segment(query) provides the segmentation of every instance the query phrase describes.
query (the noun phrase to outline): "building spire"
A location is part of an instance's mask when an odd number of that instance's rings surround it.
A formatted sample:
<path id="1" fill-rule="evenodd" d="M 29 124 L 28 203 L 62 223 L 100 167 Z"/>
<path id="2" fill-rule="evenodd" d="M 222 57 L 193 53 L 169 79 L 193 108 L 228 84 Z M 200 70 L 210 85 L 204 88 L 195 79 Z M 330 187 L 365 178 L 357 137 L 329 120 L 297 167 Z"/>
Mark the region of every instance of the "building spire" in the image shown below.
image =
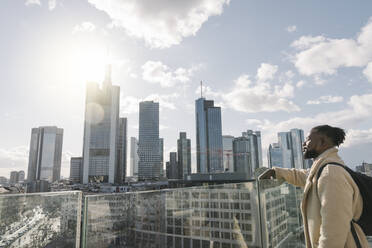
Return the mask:
<path id="1" fill-rule="evenodd" d="M 112 83 L 111 78 L 111 64 L 107 64 L 106 67 L 105 76 L 104 83 L 109 84 L 111 84 Z"/>
<path id="2" fill-rule="evenodd" d="M 202 81 L 200 81 L 200 86 L 201 94 L 201 98 L 203 98 L 203 94 Z"/>

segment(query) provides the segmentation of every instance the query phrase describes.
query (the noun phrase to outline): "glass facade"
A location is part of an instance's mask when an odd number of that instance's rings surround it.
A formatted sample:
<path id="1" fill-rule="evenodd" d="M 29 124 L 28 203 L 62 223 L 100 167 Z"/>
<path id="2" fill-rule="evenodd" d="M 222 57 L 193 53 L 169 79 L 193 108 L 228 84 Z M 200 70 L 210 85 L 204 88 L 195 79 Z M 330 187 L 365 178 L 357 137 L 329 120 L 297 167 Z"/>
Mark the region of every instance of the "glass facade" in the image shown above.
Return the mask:
<path id="1" fill-rule="evenodd" d="M 304 160 L 302 150 L 302 145 L 304 141 L 304 137 L 303 130 L 299 129 L 292 129 L 288 132 L 282 132 L 278 133 L 278 143 L 280 148 L 282 152 L 282 160 L 283 158 L 282 167 L 284 168 L 288 168 L 305 169 L 310 168 L 312 164 L 311 160 Z"/>
<path id="2" fill-rule="evenodd" d="M 233 172 L 234 172 L 234 165 L 233 146 L 233 141 L 234 137 L 233 136 L 225 135 L 222 137 L 223 145 L 223 161 L 224 171 Z"/>
<path id="3" fill-rule="evenodd" d="M 284 168 L 283 165 L 283 153 L 281 148 L 278 143 L 272 143 L 274 144 L 270 144 L 268 151 L 268 162 L 269 168 L 275 167 L 279 167 Z"/>
<path id="4" fill-rule="evenodd" d="M 177 151 L 179 167 L 180 172 L 179 173 L 180 179 L 182 179 L 187 175 L 191 174 L 191 140 L 187 138 L 186 132 L 180 132 L 179 138 L 177 141 Z"/>
<path id="5" fill-rule="evenodd" d="M 132 248 L 153 247 L 186 248 L 223 247 L 236 248 L 257 247 L 299 248 L 304 247 L 303 225 L 299 206 L 303 195 L 303 189 L 274 180 L 253 181 L 249 182 L 138 192 L 90 195 L 85 195 L 82 200 L 82 193 L 78 191 L 70 192 L 0 195 L 0 247 L 79 247 L 88 248 L 123 247 Z"/>
<path id="6" fill-rule="evenodd" d="M 160 147 L 159 132 L 159 103 L 151 101 L 140 102 L 139 119 L 139 132 L 138 153 L 139 157 L 138 176 L 140 180 L 154 179 L 159 178 L 162 170 L 161 165 Z"/>
<path id="7" fill-rule="evenodd" d="M 63 129 L 53 126 L 47 127 L 32 128 L 30 145 L 29 158 L 28 170 L 27 179 L 30 182 L 38 180 L 45 180 L 49 182 L 53 182 L 59 180 L 60 176 L 62 153 L 63 133 Z"/>
<path id="8" fill-rule="evenodd" d="M 262 160 L 262 156 L 261 137 L 261 133 L 258 131 L 247 130 L 247 131 L 242 133 L 242 137 L 244 137 L 248 139 L 250 144 L 250 156 L 252 168 L 253 173 L 257 168 L 262 167 L 263 163 Z"/>
<path id="9" fill-rule="evenodd" d="M 83 183 L 96 182 L 121 183 L 124 177 L 126 166 L 126 118 L 119 118 L 120 92 L 120 87 L 111 85 L 111 70 L 109 66 L 106 72 L 106 78 L 101 87 L 96 83 L 88 83 L 87 87 L 84 129 L 83 162 L 83 168 L 82 173 Z"/>
<path id="10" fill-rule="evenodd" d="M 253 178 L 253 171 L 251 155 L 251 143 L 249 139 L 245 137 L 234 138 L 233 143 L 234 165 L 234 172 L 243 173 L 247 174 L 249 178 Z"/>
<path id="11" fill-rule="evenodd" d="M 206 173 L 223 172 L 223 157 L 222 134 L 221 115 L 221 111 L 220 107 L 215 107 L 213 100 L 205 100 L 205 98 L 200 98 L 195 101 L 196 115 L 196 123 L 197 157 L 197 171 L 200 173 Z"/>
<path id="12" fill-rule="evenodd" d="M 34 248 L 43 247 L 80 247 L 80 238 L 82 193 L 77 191 L 72 192 L 64 192 L 25 194 L 5 195 L 0 195 L 0 247 Z"/>

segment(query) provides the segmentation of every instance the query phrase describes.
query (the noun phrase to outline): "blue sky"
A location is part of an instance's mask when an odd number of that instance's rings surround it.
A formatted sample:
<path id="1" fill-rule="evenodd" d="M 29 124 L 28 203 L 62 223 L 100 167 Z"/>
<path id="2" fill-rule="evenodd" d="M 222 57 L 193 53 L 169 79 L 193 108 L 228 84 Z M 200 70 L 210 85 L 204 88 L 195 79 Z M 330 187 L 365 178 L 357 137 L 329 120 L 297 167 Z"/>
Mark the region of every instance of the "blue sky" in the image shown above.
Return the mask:
<path id="1" fill-rule="evenodd" d="M 138 136 L 138 102 L 145 99 L 160 101 L 160 133 L 165 141 L 165 157 L 168 158 L 168 151 L 176 151 L 176 140 L 180 131 L 185 131 L 192 140 L 192 149 L 195 150 L 195 136 L 194 101 L 198 96 L 200 79 L 204 82 L 206 97 L 222 107 L 222 118 L 223 134 L 237 136 L 247 129 L 261 130 L 263 139 L 264 163 L 267 163 L 266 151 L 269 144 L 277 141 L 276 133 L 294 128 L 303 128 L 306 134 L 312 126 L 323 124 L 337 125 L 347 130 L 347 141 L 340 149 L 345 162 L 352 167 L 364 161 L 371 162 L 372 132 L 372 3 L 368 1 L 318 1 L 168 0 L 148 1 L 97 0 L 1 0 L 0 5 L 0 64 L 2 79 L 0 86 L 0 176 L 8 177 L 11 170 L 27 170 L 28 150 L 31 128 L 44 125 L 56 125 L 64 129 L 62 176 L 69 176 L 69 157 L 80 156 L 82 151 L 85 86 L 86 81 L 102 81 L 104 63 L 113 63 L 113 83 L 121 86 L 121 115 L 128 118 L 128 136 Z"/>

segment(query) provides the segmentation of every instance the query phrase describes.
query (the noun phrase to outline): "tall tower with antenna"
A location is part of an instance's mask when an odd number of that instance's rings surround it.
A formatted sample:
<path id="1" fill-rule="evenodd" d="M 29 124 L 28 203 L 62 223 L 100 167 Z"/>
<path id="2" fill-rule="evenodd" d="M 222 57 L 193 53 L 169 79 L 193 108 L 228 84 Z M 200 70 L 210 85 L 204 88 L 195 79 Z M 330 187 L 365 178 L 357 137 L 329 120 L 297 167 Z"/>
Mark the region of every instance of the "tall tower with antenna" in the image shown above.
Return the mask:
<path id="1" fill-rule="evenodd" d="M 222 135 L 221 112 L 221 108 L 214 105 L 214 100 L 206 100 L 203 96 L 203 84 L 201 80 L 200 85 L 200 98 L 195 101 L 196 127 L 197 158 L 197 173 L 210 173 L 223 172 L 223 156 Z"/>

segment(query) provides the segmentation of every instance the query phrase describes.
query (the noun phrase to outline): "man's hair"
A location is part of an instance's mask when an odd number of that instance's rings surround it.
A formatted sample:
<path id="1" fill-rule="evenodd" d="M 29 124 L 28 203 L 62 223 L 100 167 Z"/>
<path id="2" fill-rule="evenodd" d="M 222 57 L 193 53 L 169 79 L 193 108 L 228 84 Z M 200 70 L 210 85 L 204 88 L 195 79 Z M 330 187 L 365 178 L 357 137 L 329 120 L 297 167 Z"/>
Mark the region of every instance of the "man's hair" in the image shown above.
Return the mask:
<path id="1" fill-rule="evenodd" d="M 342 129 L 337 127 L 333 127 L 328 125 L 321 125 L 313 128 L 314 132 L 315 130 L 316 132 L 324 135 L 331 139 L 334 144 L 334 145 L 338 146 L 344 142 L 345 138 L 345 131 Z"/>

